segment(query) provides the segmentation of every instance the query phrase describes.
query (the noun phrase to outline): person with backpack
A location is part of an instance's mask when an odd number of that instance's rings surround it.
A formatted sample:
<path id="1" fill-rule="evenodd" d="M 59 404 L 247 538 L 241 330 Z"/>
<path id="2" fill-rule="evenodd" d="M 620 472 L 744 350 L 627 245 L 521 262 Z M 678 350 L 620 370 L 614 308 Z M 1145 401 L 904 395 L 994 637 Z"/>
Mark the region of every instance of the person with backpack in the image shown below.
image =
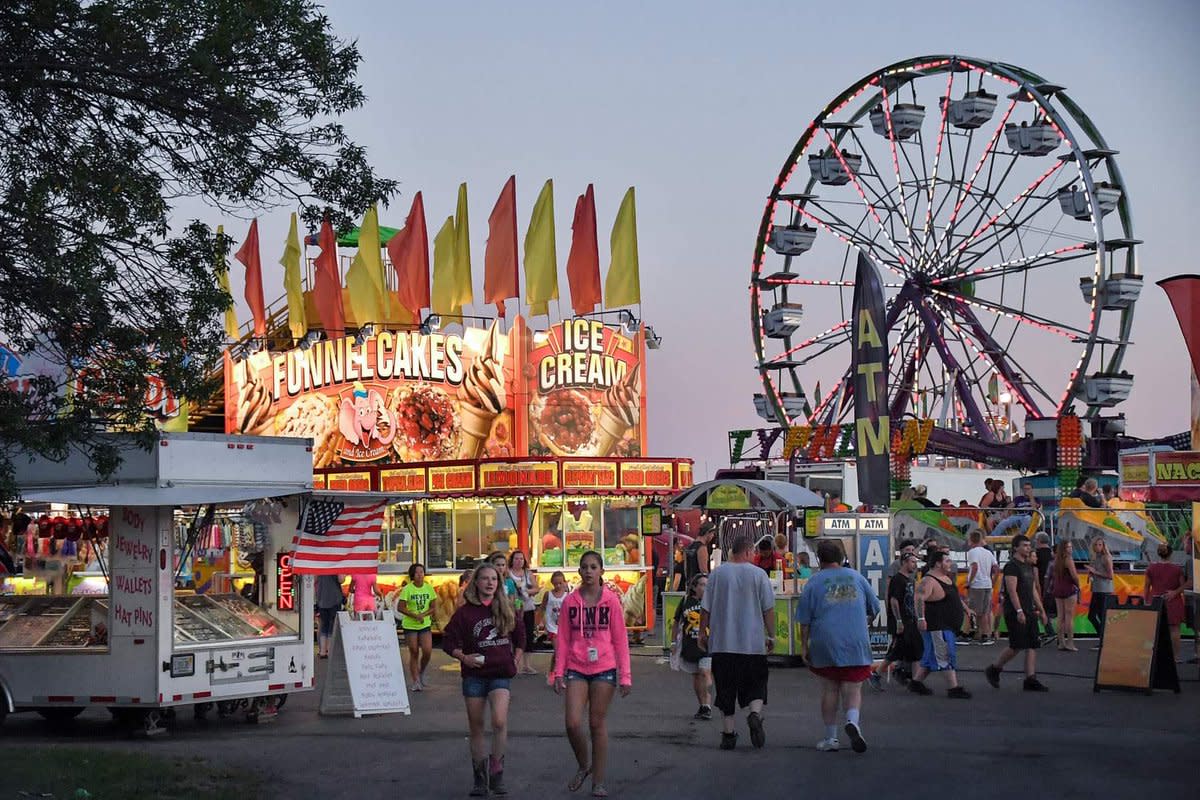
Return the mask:
<path id="1" fill-rule="evenodd" d="M 688 587 L 688 595 L 678 607 L 674 617 L 671 635 L 672 642 L 679 640 L 679 670 L 692 674 L 693 689 L 699 703 L 699 709 L 692 718 L 699 720 L 712 720 L 712 659 L 705 648 L 700 647 L 702 610 L 702 602 L 708 579 L 706 575 L 701 574 L 694 577 Z"/>
<path id="2" fill-rule="evenodd" d="M 711 547 L 717 533 L 717 525 L 711 521 L 706 521 L 701 525 L 697 538 L 686 547 L 684 553 L 684 585 L 688 587 L 695 574 L 708 574 L 710 570 Z"/>

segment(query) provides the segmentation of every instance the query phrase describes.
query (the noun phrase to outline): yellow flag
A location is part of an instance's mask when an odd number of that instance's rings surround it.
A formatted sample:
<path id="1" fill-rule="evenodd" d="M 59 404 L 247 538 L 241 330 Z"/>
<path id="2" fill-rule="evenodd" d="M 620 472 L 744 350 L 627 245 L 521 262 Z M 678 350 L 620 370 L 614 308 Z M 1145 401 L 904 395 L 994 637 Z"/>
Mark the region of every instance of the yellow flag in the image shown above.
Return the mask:
<path id="1" fill-rule="evenodd" d="M 610 238 L 611 260 L 605 283 L 605 307 L 612 308 L 640 304 L 640 282 L 634 188 L 630 187 L 623 199 Z"/>
<path id="2" fill-rule="evenodd" d="M 470 251 L 467 194 L 467 186 L 465 182 L 459 186 L 456 212 L 454 220 L 454 254 L 455 300 L 461 314 L 461 307 L 473 303 L 473 288 Z"/>
<path id="3" fill-rule="evenodd" d="M 346 284 L 355 325 L 361 327 L 369 323 L 379 326 L 385 321 L 385 297 L 377 213 L 375 206 L 371 206 L 366 212 L 360 226 L 357 252 L 346 275 Z"/>
<path id="4" fill-rule="evenodd" d="M 301 261 L 302 253 L 297 224 L 297 215 L 292 212 L 289 231 L 284 253 L 279 262 L 284 268 L 284 283 L 288 308 L 288 323 L 293 339 L 302 339 L 307 333 L 308 328 L 301 281 Z"/>
<path id="5" fill-rule="evenodd" d="M 524 258 L 526 282 L 526 294 L 531 316 L 548 315 L 548 301 L 558 299 L 558 290 L 553 190 L 552 180 L 547 180 L 535 203 L 524 243 Z"/>
<path id="6" fill-rule="evenodd" d="M 447 316 L 461 316 L 462 304 L 458 300 L 456 267 L 455 262 L 456 230 L 454 216 L 449 216 L 434 238 L 434 249 L 431 301 L 431 313 Z"/>
<path id="7" fill-rule="evenodd" d="M 235 308 L 232 304 L 225 312 L 224 319 L 224 325 L 227 338 L 234 341 L 241 339 Z M 230 284 L 228 263 L 224 255 L 217 259 L 216 270 L 219 286 L 224 292 L 232 298 Z M 217 237 L 224 235 L 223 225 L 217 225 Z"/>

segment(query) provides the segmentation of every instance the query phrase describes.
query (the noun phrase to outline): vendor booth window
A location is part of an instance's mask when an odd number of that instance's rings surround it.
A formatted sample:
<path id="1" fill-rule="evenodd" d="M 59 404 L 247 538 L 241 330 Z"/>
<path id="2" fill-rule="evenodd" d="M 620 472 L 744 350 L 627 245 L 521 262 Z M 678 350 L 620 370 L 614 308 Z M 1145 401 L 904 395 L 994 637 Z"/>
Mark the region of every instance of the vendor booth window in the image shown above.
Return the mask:
<path id="1" fill-rule="evenodd" d="M 454 534 L 457 556 L 461 558 L 466 556 L 483 557 L 488 553 L 491 541 L 490 531 L 485 535 L 478 504 L 472 503 L 455 503 L 453 508 Z"/>
<path id="2" fill-rule="evenodd" d="M 605 565 L 628 565 L 639 564 L 641 548 L 639 525 L 640 502 L 636 500 L 615 499 L 604 502 L 603 517 L 603 552 Z"/>
<path id="3" fill-rule="evenodd" d="M 543 545 L 550 543 L 552 537 L 562 542 L 562 551 L 565 555 L 565 564 L 560 557 L 559 562 L 569 567 L 578 566 L 582 554 L 588 550 L 598 549 L 598 540 L 603 520 L 602 501 L 594 499 L 568 499 L 557 504 L 557 508 L 544 509 L 544 518 L 547 523 L 543 537 Z M 553 559 L 547 554 L 547 561 L 544 566 L 558 566 L 548 562 Z"/>
<path id="4" fill-rule="evenodd" d="M 517 540 L 517 515 L 516 500 L 505 502 L 501 500 L 488 504 L 484 504 L 481 508 L 484 534 L 487 539 L 487 552 L 498 550 L 507 553 L 516 548 Z"/>

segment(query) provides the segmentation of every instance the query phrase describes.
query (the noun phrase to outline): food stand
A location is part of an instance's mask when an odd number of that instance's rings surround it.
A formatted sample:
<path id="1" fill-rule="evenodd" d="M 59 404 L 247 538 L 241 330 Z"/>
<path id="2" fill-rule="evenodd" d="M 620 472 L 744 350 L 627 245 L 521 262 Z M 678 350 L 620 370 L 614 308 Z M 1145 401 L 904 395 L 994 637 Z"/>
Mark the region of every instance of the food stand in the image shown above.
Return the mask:
<path id="1" fill-rule="evenodd" d="M 380 552 L 379 587 L 386 597 L 403 587 L 409 565 L 422 562 L 437 594 L 432 627 L 438 631 L 454 611 L 461 573 L 493 550 L 526 552 L 543 589 L 560 568 L 571 582 L 581 553 L 592 548 L 604 554 L 610 586 L 621 593 L 631 629 L 652 626 L 654 610 L 650 561 L 638 531 L 639 508 L 671 496 L 692 483 L 691 460 L 647 457 L 645 331 L 639 324 L 607 324 L 597 317 L 578 317 L 532 331 L 518 315 L 505 332 L 503 320 L 463 321 L 463 326 L 373 330 L 364 335 L 323 339 L 287 350 L 229 354 L 225 363 L 225 433 L 313 437 L 313 481 L 316 489 L 420 493 L 428 499 L 391 505 L 386 514 Z"/>
<path id="2" fill-rule="evenodd" d="M 260 606 L 228 587 L 204 594 L 176 590 L 176 528 L 179 510 L 186 509 L 194 530 L 210 521 L 216 508 L 268 497 L 281 498 L 290 508 L 269 531 L 268 563 L 292 540 L 300 499 L 311 492 L 311 445 L 306 441 L 163 432 L 149 451 L 128 446 L 118 471 L 102 484 L 83 454 L 74 453 L 62 463 L 17 458 L 17 481 L 25 500 L 63 503 L 86 509 L 105 509 L 109 520 L 108 553 L 100 562 L 108 583 L 105 593 L 84 595 L 0 596 L 0 721 L 10 711 L 35 710 L 52 719 L 72 718 L 87 706 L 102 705 L 149 734 L 162 732 L 161 722 L 180 706 L 193 706 L 201 716 L 216 702 L 227 712 L 242 706 L 252 722 L 271 717 L 285 695 L 314 687 L 313 632 L 306 610 L 312 606 L 312 578 L 297 579 L 288 585 L 296 611 L 290 614 Z"/>

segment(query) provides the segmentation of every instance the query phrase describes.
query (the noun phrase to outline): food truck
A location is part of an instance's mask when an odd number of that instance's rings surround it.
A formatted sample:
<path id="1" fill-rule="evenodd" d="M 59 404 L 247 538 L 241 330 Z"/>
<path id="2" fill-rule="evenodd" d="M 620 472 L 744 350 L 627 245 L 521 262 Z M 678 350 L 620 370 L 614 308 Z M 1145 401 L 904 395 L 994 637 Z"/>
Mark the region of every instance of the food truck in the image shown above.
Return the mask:
<path id="1" fill-rule="evenodd" d="M 59 464 L 41 458 L 17 459 L 17 481 L 26 503 L 58 502 L 85 516 L 103 512 L 108 518 L 107 547 L 98 548 L 107 589 L 99 594 L 0 595 L 0 720 L 15 711 L 36 711 L 51 720 L 71 719 L 88 706 L 107 706 L 116 718 L 149 734 L 159 733 L 177 708 L 191 706 L 200 718 L 216 704 L 223 715 L 243 709 L 250 721 L 269 720 L 289 693 L 314 688 L 313 629 L 304 611 L 313 605 L 313 577 L 300 575 L 277 587 L 275 570 L 264 570 L 271 582 L 265 595 L 273 600 L 286 588 L 292 612 L 258 604 L 219 580 L 204 592 L 177 589 L 179 565 L 189 554 L 181 552 L 179 532 L 188 533 L 185 549 L 192 547 L 219 510 L 273 497 L 280 513 L 266 525 L 265 563 L 275 565 L 276 555 L 290 547 L 302 501 L 312 495 L 312 440 L 163 432 L 148 450 L 122 444 L 124 461 L 112 476 L 101 482 L 83 454 L 75 453 Z"/>

